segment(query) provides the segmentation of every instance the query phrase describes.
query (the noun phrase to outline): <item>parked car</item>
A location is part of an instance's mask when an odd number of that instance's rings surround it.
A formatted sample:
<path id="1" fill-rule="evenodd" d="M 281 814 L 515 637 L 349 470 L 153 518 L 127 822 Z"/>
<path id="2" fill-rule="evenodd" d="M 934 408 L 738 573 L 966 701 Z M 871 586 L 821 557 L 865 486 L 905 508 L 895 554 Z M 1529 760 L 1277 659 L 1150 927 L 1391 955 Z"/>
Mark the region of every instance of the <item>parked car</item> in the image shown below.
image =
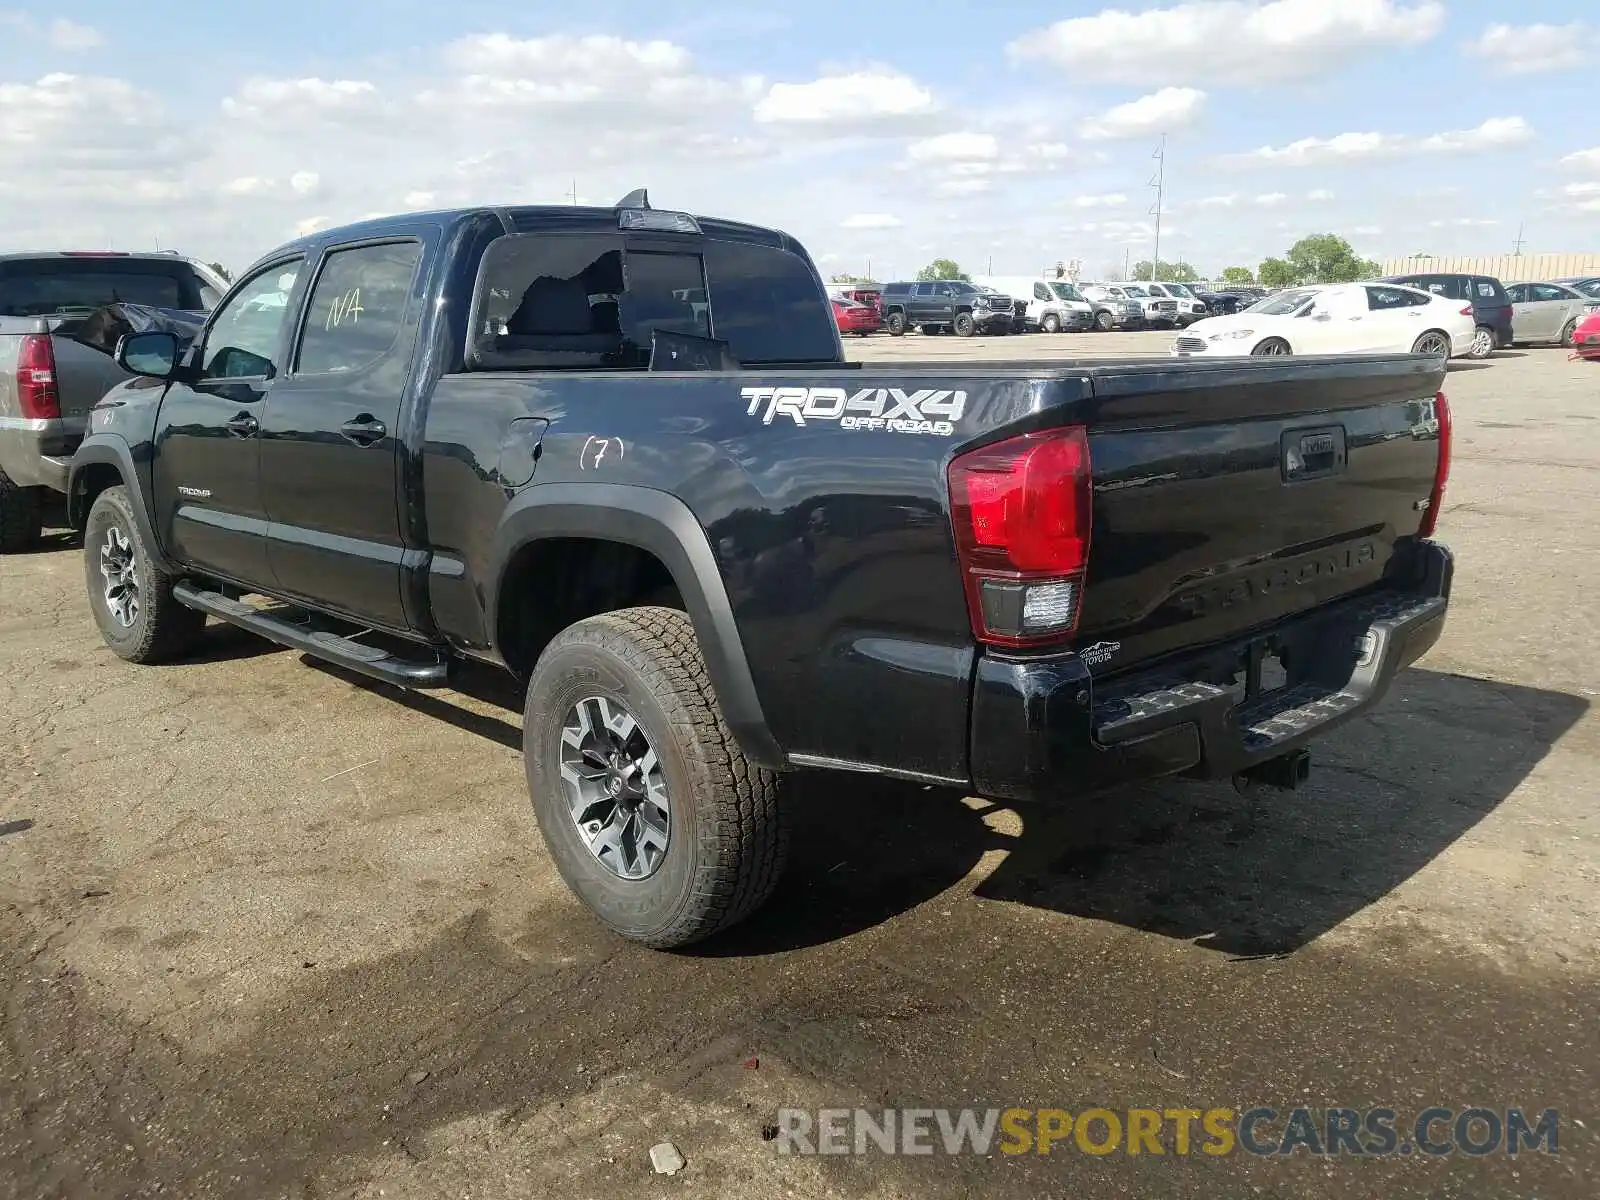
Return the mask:
<path id="1" fill-rule="evenodd" d="M 1543 342 L 1571 346 L 1575 328 L 1584 316 L 1600 309 L 1600 296 L 1591 297 L 1568 285 L 1552 283 L 1518 283 L 1507 286 L 1505 291 L 1513 306 L 1513 341 L 1517 343 Z"/>
<path id="2" fill-rule="evenodd" d="M 1170 298 L 1176 302 L 1176 323 L 1182 328 L 1209 315 L 1209 307 L 1184 284 L 1165 281 L 1146 283 L 1142 285 L 1152 296 Z"/>
<path id="3" fill-rule="evenodd" d="M 1146 325 L 1144 305 L 1137 299 L 1127 293 L 1120 284 L 1081 283 L 1077 285 L 1079 293 L 1094 307 L 1095 327 L 1102 332 L 1117 329 L 1141 329 Z"/>
<path id="4" fill-rule="evenodd" d="M 25 549 L 38 538 L 41 527 L 41 504 L 47 492 L 65 492 L 68 461 L 82 439 L 90 409 L 113 385 L 129 378 L 108 353 L 85 346 L 73 337 L 94 312 L 119 301 L 168 310 L 207 311 L 227 287 L 209 268 L 178 255 L 162 253 L 54 252 L 0 255 L 0 554 Z"/>
<path id="5" fill-rule="evenodd" d="M 1600 299 L 1600 276 L 1575 276 L 1561 278 L 1551 281 L 1572 288 L 1591 298 Z"/>
<path id="6" fill-rule="evenodd" d="M 521 741 L 533 809 L 555 864 L 576 894 L 613 930 L 655 947 L 680 946 L 733 924 L 763 903 L 782 872 L 790 807 L 787 771 L 834 770 L 911 780 L 1009 801 L 1072 799 L 1120 783 L 1185 773 L 1293 789 L 1307 778 L 1309 740 L 1372 709 L 1400 670 L 1434 645 L 1446 620 L 1452 558 L 1432 538 L 1447 475 L 1450 424 L 1442 361 L 1411 357 L 1173 370 L 1168 362 L 848 364 L 812 259 L 783 233 L 654 209 L 636 192 L 618 209 L 508 206 L 398 216 L 320 232 L 272 251 L 243 274 L 189 350 L 159 330 L 122 338 L 117 358 L 143 379 L 113 389 L 70 465 L 70 516 L 83 533 L 88 604 L 107 647 L 129 662 L 182 659 L 210 616 L 401 689 L 440 687 L 468 660 L 506 668 L 526 695 Z M 295 283 L 271 328 L 235 319 L 288 276 Z M 677 296 L 704 291 L 705 315 Z"/>
<path id="7" fill-rule="evenodd" d="M 1023 308 L 1023 327 L 1050 333 L 1087 330 L 1094 328 L 1094 308 L 1067 281 L 1048 281 L 1033 277 L 979 276 L 973 282 L 1009 296 Z"/>
<path id="8" fill-rule="evenodd" d="M 1468 357 L 1476 359 L 1486 358 L 1496 349 L 1507 348 L 1513 343 L 1512 304 L 1499 280 L 1491 276 L 1459 273 L 1424 273 L 1390 276 L 1381 281 L 1419 289 L 1453 299 L 1469 302 L 1473 306 L 1476 331 L 1475 339 Z"/>
<path id="9" fill-rule="evenodd" d="M 1147 284 L 1128 282 L 1120 285 L 1125 295 L 1139 303 L 1144 311 L 1144 320 L 1147 325 L 1156 326 L 1175 326 L 1179 323 L 1178 304 L 1176 299 L 1166 295 L 1152 292 Z"/>
<path id="10" fill-rule="evenodd" d="M 941 333 L 948 330 L 964 338 L 979 333 L 1009 333 L 1016 315 L 1015 301 L 997 292 L 984 292 L 977 285 L 965 280 L 942 281 L 894 282 L 886 285 L 883 294 L 885 327 L 892 336 L 900 336 L 913 327 L 925 334 Z"/>
<path id="11" fill-rule="evenodd" d="M 1600 313 L 1593 313 L 1582 319 L 1574 332 L 1572 357 L 1595 361 L 1600 361 Z"/>
<path id="12" fill-rule="evenodd" d="M 830 295 L 870 306 L 881 313 L 882 305 L 882 293 L 880 285 L 855 283 L 847 285 L 829 285 Z"/>
<path id="13" fill-rule="evenodd" d="M 831 297 L 831 303 L 835 321 L 841 334 L 855 334 L 863 337 L 882 329 L 882 320 L 876 308 L 870 304 L 838 297 Z"/>
<path id="14" fill-rule="evenodd" d="M 1248 298 L 1233 292 L 1216 292 L 1192 287 L 1191 290 L 1196 297 L 1205 304 L 1209 315 L 1225 315 L 1242 310 L 1255 302 L 1255 298 Z"/>
<path id="15" fill-rule="evenodd" d="M 1304 287 L 1286 290 L 1234 315 L 1208 318 L 1196 323 L 1176 339 L 1171 352 L 1178 357 L 1252 355 L 1410 353 L 1448 357 L 1470 353 L 1477 330 L 1471 305 L 1412 288 L 1378 284 L 1346 284 Z"/>

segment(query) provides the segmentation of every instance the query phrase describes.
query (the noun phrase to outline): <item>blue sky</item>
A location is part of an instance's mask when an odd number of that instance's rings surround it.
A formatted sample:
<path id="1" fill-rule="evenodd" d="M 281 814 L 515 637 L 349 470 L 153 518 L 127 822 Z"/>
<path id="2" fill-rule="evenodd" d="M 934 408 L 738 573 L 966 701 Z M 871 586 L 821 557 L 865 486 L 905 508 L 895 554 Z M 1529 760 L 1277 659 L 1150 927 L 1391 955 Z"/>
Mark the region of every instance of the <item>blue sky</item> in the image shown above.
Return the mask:
<path id="1" fill-rule="evenodd" d="M 939 254 L 972 268 L 1029 274 L 1058 259 L 1080 258 L 1089 275 L 1152 253 L 1152 150 L 1168 134 L 1163 257 L 1184 257 L 1205 272 L 1279 252 L 1304 232 L 1341 231 L 1368 257 L 1508 252 L 1521 226 L 1527 252 L 1593 250 L 1600 239 L 1600 133 L 1591 96 L 1600 73 L 1600 22 L 1574 0 L 1542 0 L 1528 21 L 1479 0 L 1197 0 L 1191 3 L 922 3 L 914 7 L 822 0 L 765 12 L 752 6 L 589 0 L 577 15 L 540 5 L 288 0 L 252 7 L 81 2 L 69 18 L 0 4 L 0 248 L 160 244 L 239 266 L 300 230 L 410 207 L 563 200 L 574 183 L 584 202 L 608 202 L 645 183 L 656 202 L 778 225 L 800 236 L 828 269 L 905 275 Z"/>

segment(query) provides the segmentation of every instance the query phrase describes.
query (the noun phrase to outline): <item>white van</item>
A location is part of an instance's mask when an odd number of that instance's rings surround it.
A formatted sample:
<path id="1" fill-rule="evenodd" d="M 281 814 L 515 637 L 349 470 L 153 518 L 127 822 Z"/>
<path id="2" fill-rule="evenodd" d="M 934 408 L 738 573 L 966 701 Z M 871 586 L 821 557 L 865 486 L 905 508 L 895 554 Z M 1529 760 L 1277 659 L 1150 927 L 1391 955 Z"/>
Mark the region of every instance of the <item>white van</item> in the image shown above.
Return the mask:
<path id="1" fill-rule="evenodd" d="M 1025 318 L 1028 327 L 1052 333 L 1064 330 L 1082 331 L 1094 328 L 1094 309 L 1068 280 L 1047 280 L 1030 277 L 977 276 L 973 280 L 976 285 L 991 287 L 1017 301 L 1026 303 Z"/>

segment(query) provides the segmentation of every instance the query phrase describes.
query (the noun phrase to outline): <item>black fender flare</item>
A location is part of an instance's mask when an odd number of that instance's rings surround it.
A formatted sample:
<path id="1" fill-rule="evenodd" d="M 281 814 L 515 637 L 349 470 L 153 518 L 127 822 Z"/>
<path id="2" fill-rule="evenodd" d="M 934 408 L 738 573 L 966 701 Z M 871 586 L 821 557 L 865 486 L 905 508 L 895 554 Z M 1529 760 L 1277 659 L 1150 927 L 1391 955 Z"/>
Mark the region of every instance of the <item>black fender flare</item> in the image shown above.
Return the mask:
<path id="1" fill-rule="evenodd" d="M 686 504 L 669 493 L 641 486 L 612 483 L 536 483 L 519 494 L 506 511 L 494 535 L 492 553 L 495 566 L 485 611 L 497 636 L 501 584 L 513 556 L 529 543 L 550 538 L 582 537 L 628 544 L 655 555 L 671 573 L 695 630 L 724 718 L 748 759 L 764 768 L 782 769 L 787 760 L 766 722 L 723 580 L 704 529 Z"/>
<path id="2" fill-rule="evenodd" d="M 86 469 L 95 465 L 110 465 L 117 470 L 132 502 L 133 512 L 144 545 L 164 571 L 175 573 L 176 567 L 165 554 L 161 544 L 156 537 L 144 487 L 129 444 L 117 434 L 101 433 L 87 436 L 74 454 L 69 467 L 67 501 L 69 521 L 76 528 L 81 528 L 87 520 L 88 508 L 80 482 Z"/>

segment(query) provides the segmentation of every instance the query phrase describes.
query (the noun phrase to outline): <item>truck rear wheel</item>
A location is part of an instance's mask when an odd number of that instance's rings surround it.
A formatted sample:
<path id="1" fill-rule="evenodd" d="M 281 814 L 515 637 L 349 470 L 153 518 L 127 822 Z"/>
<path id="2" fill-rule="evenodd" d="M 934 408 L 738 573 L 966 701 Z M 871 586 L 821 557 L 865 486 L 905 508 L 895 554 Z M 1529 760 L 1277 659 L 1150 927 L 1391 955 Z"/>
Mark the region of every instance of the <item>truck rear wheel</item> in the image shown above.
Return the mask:
<path id="1" fill-rule="evenodd" d="M 41 506 L 38 488 L 17 486 L 4 472 L 0 470 L 0 553 L 16 553 L 30 548 L 38 541 L 41 531 Z"/>
<path id="2" fill-rule="evenodd" d="M 535 814 L 547 847 L 565 882 L 603 923 L 626 937 L 662 950 L 689 944 L 733 925 L 764 903 L 780 878 L 788 841 L 779 775 L 748 763 L 722 717 L 692 626 L 684 612 L 652 607 L 619 610 L 580 621 L 556 636 L 540 656 L 528 687 L 524 726 L 525 767 Z"/>
<path id="3" fill-rule="evenodd" d="M 152 663 L 176 659 L 190 649 L 204 628 L 205 614 L 180 605 L 171 593 L 177 580 L 160 569 L 142 538 L 126 488 L 117 485 L 99 494 L 90 510 L 84 533 L 84 563 L 91 610 L 105 642 L 120 658 L 137 663 Z"/>

